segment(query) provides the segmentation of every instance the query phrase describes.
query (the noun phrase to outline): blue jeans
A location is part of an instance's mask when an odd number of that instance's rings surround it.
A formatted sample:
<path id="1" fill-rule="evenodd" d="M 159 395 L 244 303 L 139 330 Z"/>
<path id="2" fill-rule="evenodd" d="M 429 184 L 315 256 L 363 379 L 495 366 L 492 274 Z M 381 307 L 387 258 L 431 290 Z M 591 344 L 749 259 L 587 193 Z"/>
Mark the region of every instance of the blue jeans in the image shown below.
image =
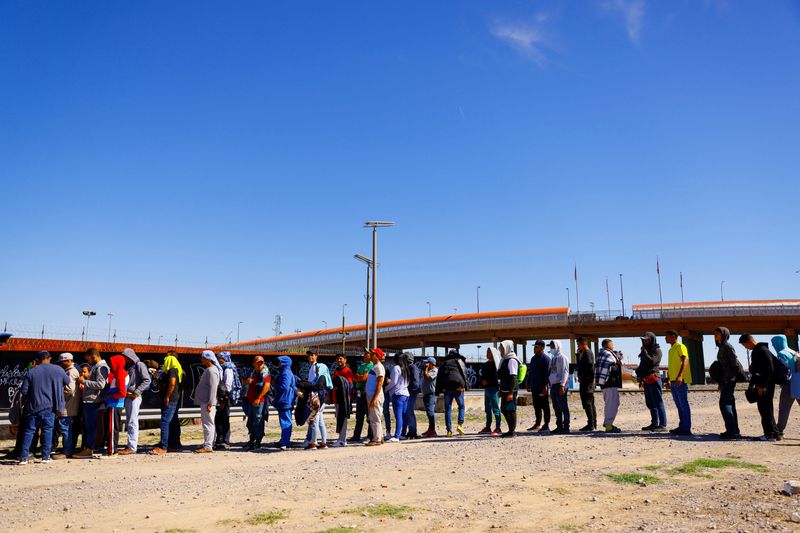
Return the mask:
<path id="1" fill-rule="evenodd" d="M 415 407 L 417 400 L 418 394 L 410 394 L 408 398 L 408 402 L 405 413 L 405 417 L 403 423 L 402 435 L 417 437 L 417 424 L 415 412 Z"/>
<path id="2" fill-rule="evenodd" d="M 570 415 L 567 396 L 567 390 L 564 395 L 559 394 L 560 384 L 551 385 L 550 397 L 551 396 L 556 422 L 557 429 L 563 429 L 568 431 L 570 428 Z"/>
<path id="3" fill-rule="evenodd" d="M 86 449 L 93 450 L 96 439 L 98 420 L 98 413 L 99 403 L 89 402 L 83 403 L 84 415 L 84 431 L 83 448 Z"/>
<path id="4" fill-rule="evenodd" d="M 671 390 L 672 397 L 677 409 L 679 418 L 679 429 L 687 431 L 691 431 L 692 424 L 691 421 L 691 411 L 688 399 L 688 386 L 684 381 L 679 387 L 672 383 Z"/>
<path id="5" fill-rule="evenodd" d="M 69 456 L 73 454 L 72 441 L 72 426 L 74 417 L 66 416 L 58 416 L 58 426 L 61 433 L 61 437 L 63 440 L 63 451 L 64 455 Z"/>
<path id="6" fill-rule="evenodd" d="M 20 453 L 20 459 L 27 459 L 37 426 L 41 428 L 42 436 L 42 459 L 49 459 L 53 442 L 53 432 L 55 421 L 55 413 L 50 410 L 44 410 L 37 413 L 31 414 L 27 418 L 23 440 L 22 449 Z"/>
<path id="7" fill-rule="evenodd" d="M 327 442 L 327 432 L 323 417 L 323 404 L 309 428 L 309 443 L 315 444 L 318 439 L 320 439 L 322 444 Z"/>
<path id="8" fill-rule="evenodd" d="M 435 431 L 435 409 L 437 397 L 435 394 L 423 394 L 423 401 L 425 408 L 429 426 L 427 431 Z"/>
<path id="9" fill-rule="evenodd" d="M 499 428 L 501 424 L 501 417 L 498 393 L 499 387 L 495 386 L 484 388 L 484 406 L 486 417 L 486 428 L 491 430 L 492 418 L 494 416 L 495 423 L 495 427 Z"/>
<path id="10" fill-rule="evenodd" d="M 289 409 L 278 410 L 279 422 L 281 429 L 281 433 L 280 446 L 288 446 L 290 445 L 293 421 L 292 420 L 292 410 Z"/>
<path id="11" fill-rule="evenodd" d="M 173 402 L 164 407 L 162 404 L 160 427 L 161 435 L 159 447 L 165 450 L 173 447 L 170 444 L 170 439 L 174 441 L 177 436 L 173 434 L 171 439 L 170 431 L 173 426 L 173 420 L 177 415 L 178 402 Z"/>
<path id="12" fill-rule="evenodd" d="M 646 405 L 649 408 L 651 416 L 651 424 L 654 426 L 666 427 L 667 423 L 666 409 L 663 401 L 662 390 L 662 381 L 660 377 L 658 381 L 652 384 L 644 384 L 644 393 Z"/>
<path id="13" fill-rule="evenodd" d="M 394 437 L 399 439 L 401 435 L 402 429 L 404 422 L 409 397 L 401 395 L 395 394 L 394 393 L 392 401 L 396 424 Z"/>
<path id="14" fill-rule="evenodd" d="M 719 407 L 725 424 L 726 432 L 731 435 L 738 435 L 740 432 L 738 424 L 738 417 L 736 409 L 734 392 L 736 384 L 735 380 L 729 382 L 720 384 L 720 390 Z"/>
<path id="15" fill-rule="evenodd" d="M 465 413 L 464 398 L 464 392 L 462 391 L 444 392 L 445 418 L 446 428 L 448 432 L 452 432 L 452 401 L 455 400 L 458 407 L 458 425 L 462 425 L 464 422 Z"/>
<path id="16" fill-rule="evenodd" d="M 249 443 L 260 445 L 263 439 L 265 426 L 265 418 L 266 402 L 262 402 L 255 406 L 254 406 L 245 399 L 245 403 L 248 405 L 247 412 L 247 427 L 249 434 Z"/>

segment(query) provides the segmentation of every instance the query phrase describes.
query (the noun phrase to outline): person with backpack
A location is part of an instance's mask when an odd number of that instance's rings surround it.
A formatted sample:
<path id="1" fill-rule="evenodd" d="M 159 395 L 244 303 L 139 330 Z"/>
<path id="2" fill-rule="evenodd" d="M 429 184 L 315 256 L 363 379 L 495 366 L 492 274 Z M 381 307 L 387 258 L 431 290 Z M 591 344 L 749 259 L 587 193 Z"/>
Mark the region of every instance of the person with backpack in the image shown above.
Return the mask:
<path id="1" fill-rule="evenodd" d="M 319 408 L 314 416 L 310 418 L 308 422 L 309 426 L 305 444 L 306 449 L 327 449 L 327 432 L 323 416 L 325 403 L 330 400 L 330 392 L 333 386 L 329 370 L 327 366 L 317 361 L 317 354 L 310 350 L 306 352 L 309 365 L 308 376 L 308 381 L 312 387 L 312 393 L 317 395 L 319 404 Z"/>
<path id="2" fill-rule="evenodd" d="M 620 406 L 619 390 L 622 386 L 621 366 L 622 352 L 616 352 L 613 340 L 609 339 L 604 339 L 601 344 L 602 348 L 598 353 L 595 364 L 595 381 L 602 391 L 604 403 L 604 418 L 603 425 L 606 433 L 621 433 L 621 429 L 614 424 Z"/>
<path id="3" fill-rule="evenodd" d="M 760 438 L 761 441 L 774 441 L 779 440 L 774 414 L 774 394 L 777 374 L 773 361 L 774 357 L 769 349 L 769 345 L 765 342 L 757 343 L 751 334 L 742 334 L 739 339 L 739 343 L 746 349 L 751 351 L 751 362 L 749 370 L 751 376 L 749 388 L 757 394 L 757 405 L 761 420 L 763 434 Z"/>
<path id="4" fill-rule="evenodd" d="M 409 397 L 403 424 L 401 435 L 409 439 L 418 439 L 416 414 L 415 409 L 417 399 L 421 390 L 420 375 L 420 369 L 414 362 L 413 354 L 409 353 L 405 353 L 408 365 L 408 385 Z"/>
<path id="5" fill-rule="evenodd" d="M 217 409 L 214 420 L 215 426 L 215 441 L 213 449 L 218 451 L 230 448 L 230 408 L 238 403 L 241 392 L 241 384 L 236 366 L 232 361 L 231 352 L 220 352 L 217 356 L 217 360 L 222 368 L 222 378 L 220 382 L 218 393 L 218 402 Z"/>
<path id="6" fill-rule="evenodd" d="M 722 440 L 732 440 L 740 438 L 740 433 L 734 393 L 738 375 L 742 374 L 741 367 L 734 348 L 730 342 L 730 332 L 728 328 L 719 327 L 714 330 L 715 343 L 718 348 L 716 363 L 720 373 L 715 380 L 718 384 L 720 393 L 719 404 L 720 411 L 725 425 L 725 431 L 719 435 Z"/>
<path id="7" fill-rule="evenodd" d="M 465 417 L 464 392 L 467 387 L 465 358 L 456 350 L 452 349 L 448 353 L 439 369 L 436 384 L 436 395 L 444 394 L 445 421 L 448 437 L 452 437 L 452 402 L 456 401 L 458 409 L 457 431 L 459 435 L 464 435 L 463 425 Z"/>
<path id="8" fill-rule="evenodd" d="M 692 384 L 692 377 L 690 363 L 688 355 L 688 350 L 684 344 L 678 341 L 678 331 L 670 330 L 665 333 L 665 341 L 671 346 L 668 352 L 668 375 L 671 394 L 680 418 L 678 426 L 670 431 L 671 434 L 679 436 L 692 436 L 691 410 L 688 399 L 688 385 Z"/>
<path id="9" fill-rule="evenodd" d="M 296 378 L 291 370 L 292 361 L 289 356 L 279 356 L 277 360 L 279 367 L 274 383 L 272 384 L 273 396 L 273 405 L 278 412 L 279 423 L 281 428 L 281 435 L 279 446 L 281 450 L 286 450 L 291 446 L 292 422 L 292 410 L 294 406 L 297 395 L 297 385 Z"/>
<path id="10" fill-rule="evenodd" d="M 642 431 L 663 432 L 667 431 L 667 418 L 662 391 L 663 387 L 660 370 L 660 364 L 662 357 L 662 352 L 654 333 L 646 332 L 641 338 L 642 344 L 639 356 L 640 362 L 636 370 L 636 375 L 640 386 L 644 391 L 645 402 L 650 412 L 652 422 L 647 426 L 642 427 Z"/>
<path id="11" fill-rule="evenodd" d="M 594 368 L 595 364 L 595 355 L 589 347 L 589 340 L 585 337 L 581 336 L 576 339 L 577 346 L 576 357 L 576 362 L 579 384 L 579 392 L 582 405 L 587 417 L 587 424 L 579 430 L 580 432 L 595 431 L 597 427 L 597 417 L 595 404 L 594 400 L 595 376 Z"/>
<path id="12" fill-rule="evenodd" d="M 243 448 L 248 451 L 254 451 L 261 448 L 264 435 L 264 429 L 268 414 L 268 406 L 266 398 L 270 389 L 271 379 L 269 371 L 262 356 L 255 356 L 253 360 L 253 370 L 250 376 L 244 382 L 248 385 L 246 400 L 248 404 L 247 417 L 247 426 L 249 437 L 248 443 Z"/>
<path id="13" fill-rule="evenodd" d="M 800 369 L 797 365 L 797 360 L 798 354 L 789 348 L 786 335 L 778 335 L 771 338 L 771 343 L 777 354 L 778 359 L 785 365 L 789 372 L 790 376 L 789 380 L 781 386 L 781 392 L 779 398 L 779 402 L 778 417 L 776 425 L 778 432 L 778 436 L 782 438 L 794 403 L 800 404 Z"/>
<path id="14" fill-rule="evenodd" d="M 499 390 L 498 371 L 501 361 L 500 353 L 495 347 L 488 347 L 486 354 L 487 360 L 482 364 L 480 382 L 484 389 L 484 408 L 486 420 L 484 428 L 479 431 L 478 434 L 501 434 L 501 414 L 499 402 Z M 494 430 L 492 428 L 492 424 L 493 418 L 495 423 Z"/>
<path id="15" fill-rule="evenodd" d="M 516 405 L 519 383 L 519 370 L 522 365 L 521 361 L 517 357 L 514 350 L 514 342 L 510 340 L 505 340 L 500 343 L 499 348 L 501 362 L 497 372 L 499 386 L 500 408 L 502 413 L 506 420 L 508 427 L 508 431 L 502 434 L 500 438 L 512 438 L 516 436 L 517 415 L 516 410 Z"/>
<path id="16" fill-rule="evenodd" d="M 549 433 L 550 429 L 549 425 L 551 416 L 549 401 L 549 376 L 551 360 L 549 355 L 545 351 L 546 343 L 542 340 L 537 340 L 534 344 L 534 354 L 530 364 L 526 384 L 527 390 L 531 393 L 533 406 L 535 413 L 535 424 L 527 430 L 530 431 L 537 431 L 544 434 Z"/>
<path id="17" fill-rule="evenodd" d="M 333 381 L 332 398 L 336 411 L 336 429 L 339 435 L 338 439 L 333 444 L 334 447 L 347 447 L 347 438 L 348 424 L 352 411 L 353 372 L 348 365 L 344 354 L 339 354 L 336 361 L 337 367 L 333 375 Z"/>

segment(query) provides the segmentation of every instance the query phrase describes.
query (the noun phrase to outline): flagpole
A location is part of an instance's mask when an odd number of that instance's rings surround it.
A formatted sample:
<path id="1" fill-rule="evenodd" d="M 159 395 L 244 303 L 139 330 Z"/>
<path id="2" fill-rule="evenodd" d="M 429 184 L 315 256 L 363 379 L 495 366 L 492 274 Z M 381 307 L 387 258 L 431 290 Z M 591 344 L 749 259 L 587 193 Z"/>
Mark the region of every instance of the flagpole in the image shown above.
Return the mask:
<path id="1" fill-rule="evenodd" d="M 605 284 L 606 291 L 607 295 L 607 300 L 609 319 L 611 316 L 610 295 L 608 277 L 606 277 Z"/>
<path id="2" fill-rule="evenodd" d="M 577 268 L 577 264 L 575 264 L 574 271 L 574 277 L 576 289 L 576 310 L 578 314 L 580 313 L 579 298 L 579 288 L 578 281 Z"/>
<path id="3" fill-rule="evenodd" d="M 682 273 L 681 271 L 680 276 L 680 280 L 681 298 L 682 304 L 685 303 L 684 298 L 684 289 Z"/>
<path id="4" fill-rule="evenodd" d="M 663 303 L 662 290 L 661 281 L 660 268 L 659 259 L 657 255 L 657 267 L 658 283 L 659 289 L 660 309 L 661 317 L 663 320 Z"/>

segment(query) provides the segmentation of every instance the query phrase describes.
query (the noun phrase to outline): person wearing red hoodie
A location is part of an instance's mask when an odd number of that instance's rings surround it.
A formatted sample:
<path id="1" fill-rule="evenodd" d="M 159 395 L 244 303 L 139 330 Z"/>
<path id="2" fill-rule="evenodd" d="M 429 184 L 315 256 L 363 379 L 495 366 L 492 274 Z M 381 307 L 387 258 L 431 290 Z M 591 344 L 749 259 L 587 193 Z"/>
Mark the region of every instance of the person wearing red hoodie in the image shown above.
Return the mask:
<path id="1" fill-rule="evenodd" d="M 108 388 L 103 394 L 103 402 L 104 409 L 100 411 L 98 418 L 103 427 L 103 431 L 98 431 L 98 437 L 103 438 L 100 447 L 106 447 L 108 455 L 113 455 L 117 453 L 121 423 L 121 417 L 124 407 L 124 402 L 127 392 L 128 373 L 125 367 L 125 358 L 120 354 L 109 357 L 110 371 L 108 375 Z"/>

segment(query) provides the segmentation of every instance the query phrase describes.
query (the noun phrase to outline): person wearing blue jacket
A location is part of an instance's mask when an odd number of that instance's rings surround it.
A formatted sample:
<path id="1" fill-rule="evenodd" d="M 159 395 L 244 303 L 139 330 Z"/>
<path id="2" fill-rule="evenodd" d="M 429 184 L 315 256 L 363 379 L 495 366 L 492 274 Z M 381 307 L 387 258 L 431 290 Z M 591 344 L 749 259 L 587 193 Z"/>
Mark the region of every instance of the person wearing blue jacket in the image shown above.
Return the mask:
<path id="1" fill-rule="evenodd" d="M 791 381 L 782 385 L 781 392 L 779 398 L 777 429 L 777 436 L 782 438 L 786 427 L 793 404 L 797 401 L 800 405 L 800 371 L 795 362 L 795 352 L 789 348 L 786 335 L 778 335 L 771 338 L 771 343 L 777 354 L 777 356 L 791 371 Z"/>
<path id="2" fill-rule="evenodd" d="M 273 393 L 273 405 L 278 412 L 279 421 L 281 429 L 280 450 L 286 450 L 290 445 L 292 430 L 292 411 L 295 401 L 297 391 L 296 384 L 296 378 L 293 373 L 291 367 L 292 362 L 290 357 L 286 356 L 279 356 L 277 359 L 279 366 L 277 375 L 272 385 Z"/>
<path id="3" fill-rule="evenodd" d="M 65 386 L 69 385 L 69 378 L 62 368 L 50 363 L 51 357 L 48 351 L 40 351 L 37 355 L 38 364 L 27 373 L 23 381 L 21 392 L 24 402 L 23 413 L 27 416 L 25 428 L 19 428 L 24 431 L 23 444 L 20 452 L 19 465 L 27 464 L 31 445 L 37 428 L 41 428 L 42 436 L 42 463 L 51 463 L 52 436 L 56 414 L 63 411 L 65 404 L 63 392 Z"/>

